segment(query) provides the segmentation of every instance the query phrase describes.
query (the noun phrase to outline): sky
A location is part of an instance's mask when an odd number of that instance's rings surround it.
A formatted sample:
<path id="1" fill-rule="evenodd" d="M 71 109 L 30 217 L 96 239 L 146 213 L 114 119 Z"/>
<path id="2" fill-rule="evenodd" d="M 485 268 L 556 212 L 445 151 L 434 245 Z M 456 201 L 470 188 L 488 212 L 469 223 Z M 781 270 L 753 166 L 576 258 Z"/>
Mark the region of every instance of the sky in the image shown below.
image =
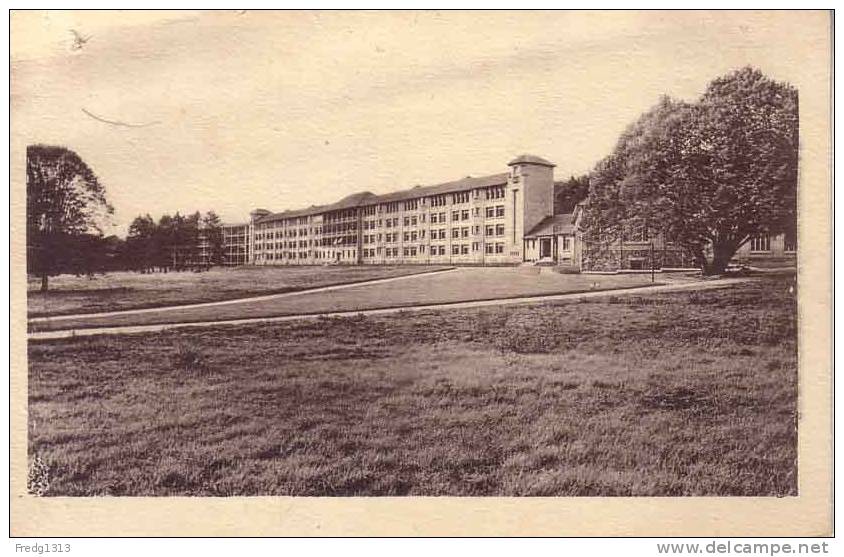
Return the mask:
<path id="1" fill-rule="evenodd" d="M 278 211 L 331 202 L 358 191 L 378 193 L 507 171 L 506 162 L 525 152 L 556 162 L 556 179 L 587 172 L 611 151 L 619 133 L 665 94 L 690 101 L 698 97 L 711 79 L 749 64 L 798 87 L 807 79 L 800 62 L 817 54 L 818 43 L 807 40 L 800 27 L 826 29 L 828 16 L 820 12 L 315 12 L 66 12 L 14 12 L 12 16 L 11 109 L 13 144 L 60 144 L 75 150 L 98 175 L 116 212 L 108 231 L 122 236 L 136 215 L 215 210 L 226 222 L 244 222 L 255 207 Z M 88 40 L 75 47 L 73 30 Z"/>

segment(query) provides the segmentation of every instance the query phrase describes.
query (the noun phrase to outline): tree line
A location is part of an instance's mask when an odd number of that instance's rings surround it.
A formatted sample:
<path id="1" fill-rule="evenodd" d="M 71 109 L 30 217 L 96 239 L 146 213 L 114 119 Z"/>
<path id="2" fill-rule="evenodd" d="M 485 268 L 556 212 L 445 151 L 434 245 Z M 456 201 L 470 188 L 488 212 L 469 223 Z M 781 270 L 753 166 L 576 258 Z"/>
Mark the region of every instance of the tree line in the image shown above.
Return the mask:
<path id="1" fill-rule="evenodd" d="M 126 240 L 114 235 L 104 236 L 103 229 L 110 223 L 114 210 L 107 200 L 104 186 L 94 172 L 77 153 L 64 146 L 29 145 L 26 152 L 27 196 L 26 232 L 27 236 L 27 273 L 41 278 L 41 289 L 47 291 L 49 277 L 64 273 L 80 275 L 119 270 L 132 270 L 144 272 L 199 269 L 224 263 L 223 240 L 221 220 L 212 210 L 203 215 L 198 212 L 185 216 L 179 214 L 162 216 L 155 222 L 149 214 L 136 217 L 130 226 Z"/>
<path id="2" fill-rule="evenodd" d="M 130 225 L 124 248 L 129 268 L 143 273 L 152 272 L 203 268 L 224 263 L 222 224 L 220 219 L 212 210 L 203 215 L 197 212 L 187 216 L 165 214 L 156 221 L 148 214 L 136 217 Z"/>

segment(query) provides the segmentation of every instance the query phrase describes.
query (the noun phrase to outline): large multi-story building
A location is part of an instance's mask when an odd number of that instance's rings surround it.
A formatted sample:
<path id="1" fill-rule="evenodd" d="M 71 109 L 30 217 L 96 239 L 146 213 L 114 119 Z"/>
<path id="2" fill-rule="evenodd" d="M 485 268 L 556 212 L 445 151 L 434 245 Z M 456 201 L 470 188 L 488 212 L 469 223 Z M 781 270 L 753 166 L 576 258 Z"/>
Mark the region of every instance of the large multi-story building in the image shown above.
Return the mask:
<path id="1" fill-rule="evenodd" d="M 539 157 L 524 154 L 508 163 L 509 172 L 480 177 L 467 177 L 456 181 L 430 186 L 423 186 L 381 195 L 363 192 L 348 196 L 332 204 L 274 213 L 261 209 L 252 212 L 250 222 L 239 226 L 247 228 L 246 246 L 242 251 L 249 263 L 259 265 L 365 264 L 416 264 L 443 263 L 468 264 L 510 264 L 524 261 L 524 235 L 553 213 L 554 164 Z M 225 236 L 228 255 L 232 235 Z"/>
<path id="2" fill-rule="evenodd" d="M 632 230 L 621 239 L 605 245 L 585 244 L 580 226 L 583 203 L 572 214 L 554 215 L 554 164 L 537 156 L 523 155 L 507 163 L 510 171 L 481 177 L 471 177 L 432 186 L 421 186 L 382 195 L 365 192 L 350 195 L 332 204 L 274 213 L 263 209 L 252 210 L 249 223 L 225 225 L 223 229 L 224 259 L 227 265 L 401 264 L 438 264 L 490 265 L 529 262 L 556 264 L 587 271 L 639 270 L 655 268 L 687 267 L 693 265 L 687 254 L 656 237 L 651 238 L 646 230 Z M 771 240 L 755 239 L 739 252 L 738 257 L 774 255 L 778 253 L 793 256 L 795 248 L 780 236 Z"/>

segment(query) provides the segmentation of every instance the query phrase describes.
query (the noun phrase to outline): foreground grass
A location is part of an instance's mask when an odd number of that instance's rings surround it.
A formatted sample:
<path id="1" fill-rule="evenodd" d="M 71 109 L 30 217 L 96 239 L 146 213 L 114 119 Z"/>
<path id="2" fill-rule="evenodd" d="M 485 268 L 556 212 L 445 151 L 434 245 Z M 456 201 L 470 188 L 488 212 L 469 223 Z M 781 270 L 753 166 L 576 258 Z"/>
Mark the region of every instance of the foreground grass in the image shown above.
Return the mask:
<path id="1" fill-rule="evenodd" d="M 793 495 L 797 493 L 796 436 L 796 303 L 783 276 L 722 290 L 613 298 L 575 303 L 323 320 L 118 337 L 94 337 L 30 344 L 29 450 L 44 495 Z"/>
<path id="2" fill-rule="evenodd" d="M 131 272 L 117 272 L 85 277 L 63 275 L 50 278 L 50 290 L 46 293 L 40 292 L 40 280 L 31 277 L 28 282 L 28 317 L 112 311 L 218 301 L 266 294 L 287 292 L 311 288 L 406 275 L 447 268 L 447 266 L 418 266 L 396 265 L 392 266 L 331 266 L 214 268 L 205 272 L 176 272 L 143 274 Z"/>

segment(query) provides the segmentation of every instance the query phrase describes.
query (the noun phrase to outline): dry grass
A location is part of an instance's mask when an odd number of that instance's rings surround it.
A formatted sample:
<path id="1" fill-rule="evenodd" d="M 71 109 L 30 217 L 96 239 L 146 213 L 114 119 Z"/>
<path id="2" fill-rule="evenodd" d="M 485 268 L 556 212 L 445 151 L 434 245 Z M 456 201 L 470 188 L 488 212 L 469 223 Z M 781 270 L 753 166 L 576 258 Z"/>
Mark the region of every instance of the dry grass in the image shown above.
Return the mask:
<path id="1" fill-rule="evenodd" d="M 50 278 L 50 289 L 46 294 L 39 291 L 41 281 L 31 277 L 28 282 L 28 312 L 30 317 L 111 311 L 217 301 L 275 293 L 405 275 L 446 268 L 448 266 L 331 266 L 214 268 L 205 272 L 178 272 L 143 274 L 132 272 L 115 272 L 91 277 L 64 275 Z"/>
<path id="2" fill-rule="evenodd" d="M 796 436 L 797 407 L 796 302 L 787 289 L 788 277 L 775 277 L 723 290 L 586 301 L 576 303 L 334 319 L 117 337 L 91 337 L 30 344 L 29 451 L 46 465 L 47 495 L 789 495 L 797 493 Z"/>
<path id="3" fill-rule="evenodd" d="M 374 284 L 357 285 L 337 290 L 312 293 L 305 292 L 269 300 L 249 300 L 222 306 L 177 308 L 147 313 L 74 318 L 58 321 L 31 323 L 30 330 L 37 331 L 92 327 L 119 326 L 182 322 L 213 321 L 298 314 L 317 313 L 461 302 L 465 301 L 567 293 L 581 291 L 614 289 L 650 285 L 650 278 L 640 275 L 614 275 L 602 276 L 580 275 L 561 275 L 551 271 L 541 272 L 539 267 L 510 268 L 462 268 L 445 273 L 431 274 L 425 273 L 398 281 Z"/>

